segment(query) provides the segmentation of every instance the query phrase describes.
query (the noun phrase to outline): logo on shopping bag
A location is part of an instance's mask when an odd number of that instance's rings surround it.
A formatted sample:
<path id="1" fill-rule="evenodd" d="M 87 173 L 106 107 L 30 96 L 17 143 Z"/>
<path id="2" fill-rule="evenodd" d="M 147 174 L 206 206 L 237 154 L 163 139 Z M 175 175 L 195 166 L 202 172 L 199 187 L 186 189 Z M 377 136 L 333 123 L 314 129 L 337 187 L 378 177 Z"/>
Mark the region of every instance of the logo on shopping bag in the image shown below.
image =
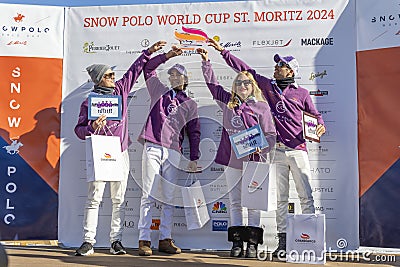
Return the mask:
<path id="1" fill-rule="evenodd" d="M 303 239 L 310 239 L 310 236 L 308 234 L 304 233 L 302 233 L 300 237 Z"/>
<path id="2" fill-rule="evenodd" d="M 316 243 L 316 240 L 315 239 L 311 239 L 310 235 L 306 233 L 301 233 L 300 238 L 301 239 L 295 239 L 295 242 L 302 243 Z"/>
<path id="3" fill-rule="evenodd" d="M 115 157 L 114 159 L 111 154 L 105 152 L 103 155 L 103 158 L 102 156 L 101 161 L 116 161 Z"/>
<path id="4" fill-rule="evenodd" d="M 197 198 L 197 208 L 199 208 L 205 204 L 203 200 L 199 198 L 198 200 Z"/>
<path id="5" fill-rule="evenodd" d="M 253 191 L 258 190 L 262 191 L 263 190 L 263 186 L 262 188 L 261 185 L 256 181 L 251 181 L 251 182 L 248 186 L 249 192 L 255 192 Z"/>

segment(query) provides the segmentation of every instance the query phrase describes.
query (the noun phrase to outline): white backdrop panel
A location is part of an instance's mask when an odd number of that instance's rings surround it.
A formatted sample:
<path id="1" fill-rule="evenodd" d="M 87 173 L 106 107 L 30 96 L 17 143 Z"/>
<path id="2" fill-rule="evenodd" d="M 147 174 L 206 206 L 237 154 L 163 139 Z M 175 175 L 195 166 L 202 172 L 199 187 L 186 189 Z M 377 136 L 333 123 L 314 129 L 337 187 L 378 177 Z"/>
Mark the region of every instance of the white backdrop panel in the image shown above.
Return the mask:
<path id="1" fill-rule="evenodd" d="M 79 246 L 82 241 L 82 218 L 86 194 L 84 144 L 78 140 L 73 131 L 78 115 L 80 103 L 84 100 L 91 88 L 85 68 L 92 63 L 103 63 L 115 66 L 117 80 L 136 58 L 141 51 L 158 40 L 167 40 L 166 50 L 175 42 L 173 30 L 182 31 L 182 26 L 202 29 L 211 37 L 219 38 L 222 44 L 262 74 L 271 77 L 274 64 L 272 58 L 275 53 L 286 55 L 293 54 L 301 64 L 298 82 L 309 90 L 318 109 L 324 116 L 329 131 L 319 144 L 309 144 L 313 177 L 311 181 L 318 212 L 327 214 L 327 248 L 337 249 L 337 239 L 345 239 L 350 250 L 358 247 L 358 191 L 356 117 L 355 52 L 355 1 L 309 1 L 303 0 L 290 4 L 274 1 L 207 3 L 68 8 L 66 12 L 65 52 L 62 127 L 62 154 L 60 180 L 59 241 L 66 246 Z M 177 208 L 175 213 L 173 237 L 182 248 L 205 249 L 230 249 L 226 231 L 220 231 L 229 221 L 229 204 L 226 184 L 222 176 L 223 168 L 213 162 L 221 133 L 221 113 L 213 101 L 203 81 L 199 55 L 187 54 L 178 58 L 174 58 L 158 69 L 159 77 L 167 83 L 167 68 L 178 62 L 185 65 L 188 69 L 190 82 L 188 93 L 198 102 L 202 125 L 202 156 L 200 163 L 205 169 L 199 178 L 204 188 L 211 217 L 210 222 L 201 230 L 187 231 L 183 211 Z M 129 180 L 126 198 L 127 215 L 125 225 L 124 244 L 129 247 L 137 247 L 138 235 L 137 227 L 140 197 L 140 189 L 135 180 L 140 184 L 142 146 L 135 141 L 129 149 L 131 160 L 131 176 Z M 129 127 L 131 140 L 136 140 L 148 112 L 149 99 L 142 76 L 134 87 L 129 108 Z M 110 199 L 106 196 L 101 210 L 97 237 L 97 246 L 109 246 Z M 220 82 L 229 90 L 235 74 L 223 61 L 218 53 L 211 51 L 210 58 Z M 271 249 L 276 246 L 276 229 L 274 213 L 263 213 L 262 226 L 265 231 L 264 246 Z M 290 201 L 295 204 L 295 213 L 300 211 L 296 193 L 292 190 Z M 153 231 L 152 241 L 157 245 L 158 231 Z M 168 18 L 167 23 L 161 23 L 161 18 Z M 189 152 L 185 143 L 184 153 Z M 178 17 L 184 19 L 178 23 Z"/>

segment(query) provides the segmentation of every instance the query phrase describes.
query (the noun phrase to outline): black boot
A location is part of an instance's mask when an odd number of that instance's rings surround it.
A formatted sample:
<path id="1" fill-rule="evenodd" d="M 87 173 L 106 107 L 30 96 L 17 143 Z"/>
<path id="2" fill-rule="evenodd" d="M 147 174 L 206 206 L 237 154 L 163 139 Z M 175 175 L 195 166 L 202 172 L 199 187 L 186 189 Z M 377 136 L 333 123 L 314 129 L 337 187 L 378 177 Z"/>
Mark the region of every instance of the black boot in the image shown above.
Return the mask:
<path id="1" fill-rule="evenodd" d="M 228 241 L 233 242 L 232 248 L 230 252 L 230 256 L 233 257 L 242 257 L 243 253 L 243 238 L 245 227 L 243 226 L 233 226 L 228 228 Z"/>
<path id="2" fill-rule="evenodd" d="M 258 244 L 262 244 L 263 242 L 263 229 L 259 227 L 250 226 L 246 226 L 246 240 L 247 244 L 245 257 L 248 258 L 257 258 L 257 252 Z"/>
<path id="3" fill-rule="evenodd" d="M 279 243 L 277 248 L 272 254 L 273 257 L 285 257 L 286 255 L 286 233 L 278 233 Z"/>

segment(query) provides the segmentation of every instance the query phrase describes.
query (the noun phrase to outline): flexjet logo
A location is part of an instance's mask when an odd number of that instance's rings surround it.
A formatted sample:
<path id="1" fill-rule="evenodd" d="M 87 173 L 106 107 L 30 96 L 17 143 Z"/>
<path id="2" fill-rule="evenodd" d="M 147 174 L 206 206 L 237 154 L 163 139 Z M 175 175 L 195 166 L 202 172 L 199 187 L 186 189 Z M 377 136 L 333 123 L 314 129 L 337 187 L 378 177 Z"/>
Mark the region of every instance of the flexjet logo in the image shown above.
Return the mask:
<path id="1" fill-rule="evenodd" d="M 252 47 L 255 48 L 272 48 L 281 47 L 285 47 L 289 46 L 292 40 L 292 39 L 287 40 L 281 39 L 265 39 L 263 40 L 253 40 L 252 43 Z"/>
<path id="2" fill-rule="evenodd" d="M 300 43 L 302 47 L 303 46 L 333 46 L 334 44 L 334 38 L 332 37 L 327 37 L 325 38 L 302 38 Z"/>

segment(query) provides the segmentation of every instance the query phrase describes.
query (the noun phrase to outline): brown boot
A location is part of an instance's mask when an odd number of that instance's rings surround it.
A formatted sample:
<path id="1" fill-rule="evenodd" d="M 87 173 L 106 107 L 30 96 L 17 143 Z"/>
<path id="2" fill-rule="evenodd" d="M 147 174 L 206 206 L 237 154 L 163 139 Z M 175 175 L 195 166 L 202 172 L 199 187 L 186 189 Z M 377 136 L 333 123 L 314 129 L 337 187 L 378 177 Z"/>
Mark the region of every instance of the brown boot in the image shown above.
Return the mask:
<path id="1" fill-rule="evenodd" d="M 151 241 L 143 240 L 139 240 L 139 246 L 138 253 L 139 251 L 139 256 L 148 256 L 152 255 L 151 245 Z"/>
<path id="2" fill-rule="evenodd" d="M 164 252 L 170 254 L 179 254 L 181 253 L 181 249 L 175 245 L 172 239 L 166 239 L 162 240 L 159 240 L 159 244 L 158 248 L 159 252 Z"/>

